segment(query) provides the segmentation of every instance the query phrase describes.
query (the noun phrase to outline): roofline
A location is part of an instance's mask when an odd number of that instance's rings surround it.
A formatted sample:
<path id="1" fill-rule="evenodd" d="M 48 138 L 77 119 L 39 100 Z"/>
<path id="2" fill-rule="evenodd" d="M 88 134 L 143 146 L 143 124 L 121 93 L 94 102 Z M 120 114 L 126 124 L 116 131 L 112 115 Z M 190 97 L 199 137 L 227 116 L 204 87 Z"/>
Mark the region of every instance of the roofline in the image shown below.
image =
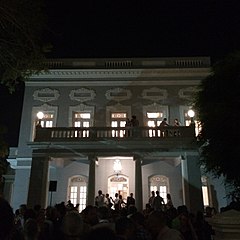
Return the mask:
<path id="1" fill-rule="evenodd" d="M 49 69 L 127 69 L 150 68 L 207 68 L 211 66 L 210 57 L 201 57 L 195 56 L 197 57 L 178 57 L 156 58 L 65 58 L 47 59 L 45 62 L 46 67 Z"/>

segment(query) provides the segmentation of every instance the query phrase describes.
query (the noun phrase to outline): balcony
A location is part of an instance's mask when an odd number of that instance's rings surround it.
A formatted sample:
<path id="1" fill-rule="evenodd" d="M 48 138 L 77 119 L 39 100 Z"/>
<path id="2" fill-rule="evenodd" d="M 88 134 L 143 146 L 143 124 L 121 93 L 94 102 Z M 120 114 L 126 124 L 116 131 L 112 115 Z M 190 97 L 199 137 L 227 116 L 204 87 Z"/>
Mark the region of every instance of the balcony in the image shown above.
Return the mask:
<path id="1" fill-rule="evenodd" d="M 163 129 L 147 127 L 140 127 L 130 128 L 120 127 L 116 128 L 112 127 L 102 127 L 80 128 L 76 128 L 72 127 L 66 128 L 67 127 L 44 128 L 40 128 L 36 129 L 36 133 L 35 142 L 58 141 L 97 141 L 106 139 L 117 140 L 145 140 L 158 139 L 156 140 L 165 139 L 179 139 L 190 138 L 194 139 L 195 135 L 194 128 L 190 126 L 191 127 L 166 127 Z"/>
<path id="2" fill-rule="evenodd" d="M 79 149 L 85 152 L 116 152 L 114 153 L 123 152 L 131 152 L 136 151 L 140 152 L 173 151 L 196 149 L 197 145 L 194 128 L 194 125 L 187 127 L 183 126 L 179 127 L 165 127 L 164 129 L 145 127 L 128 128 L 122 127 L 117 128 L 111 127 L 100 127 L 80 128 L 68 127 L 40 128 L 36 129 L 36 135 L 34 142 L 28 143 L 34 148 L 47 148 L 51 145 L 52 148 L 58 146 L 64 148 Z"/>

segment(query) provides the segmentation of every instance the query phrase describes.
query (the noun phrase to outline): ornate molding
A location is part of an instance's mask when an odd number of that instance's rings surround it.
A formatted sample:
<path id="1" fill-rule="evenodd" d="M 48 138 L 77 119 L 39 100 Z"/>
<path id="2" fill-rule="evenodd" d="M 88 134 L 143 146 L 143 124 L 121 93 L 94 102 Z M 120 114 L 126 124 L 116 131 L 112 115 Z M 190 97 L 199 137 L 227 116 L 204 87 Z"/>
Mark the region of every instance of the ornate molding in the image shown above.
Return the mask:
<path id="1" fill-rule="evenodd" d="M 126 100 L 131 98 L 132 94 L 130 90 L 121 88 L 115 88 L 113 89 L 107 90 L 106 94 L 105 95 L 108 100 L 121 101 Z"/>
<path id="2" fill-rule="evenodd" d="M 189 88 L 180 89 L 178 94 L 180 98 L 188 100 L 192 100 L 194 96 L 194 93 L 195 95 L 198 91 L 196 87 L 187 87 Z"/>
<path id="3" fill-rule="evenodd" d="M 143 98 L 146 99 L 151 100 L 155 102 L 159 101 L 160 100 L 166 99 L 168 95 L 167 90 L 154 87 L 152 88 L 143 90 L 142 95 Z"/>
<path id="4" fill-rule="evenodd" d="M 34 92 L 33 96 L 34 100 L 38 100 L 44 102 L 49 102 L 55 100 L 57 100 L 58 99 L 60 95 L 58 90 L 54 89 L 46 88 L 42 89 L 41 89 L 34 91 Z"/>
<path id="5" fill-rule="evenodd" d="M 73 100 L 81 102 L 84 102 L 89 101 L 94 99 L 96 95 L 95 91 L 90 89 L 84 88 L 79 88 L 81 89 L 73 90 L 71 91 L 69 95 L 70 99 Z"/>

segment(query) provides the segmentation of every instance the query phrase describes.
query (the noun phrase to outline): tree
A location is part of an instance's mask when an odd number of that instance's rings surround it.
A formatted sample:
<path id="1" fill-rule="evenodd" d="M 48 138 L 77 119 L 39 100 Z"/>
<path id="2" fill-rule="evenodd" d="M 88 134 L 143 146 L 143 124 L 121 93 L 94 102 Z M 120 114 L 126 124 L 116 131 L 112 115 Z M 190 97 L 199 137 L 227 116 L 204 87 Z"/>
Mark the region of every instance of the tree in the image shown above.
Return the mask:
<path id="1" fill-rule="evenodd" d="M 228 56 L 214 65 L 212 69 L 212 73 L 205 79 L 201 82 L 200 90 L 196 96 L 195 105 L 202 127 L 201 134 L 201 162 L 207 172 L 211 172 L 216 177 L 223 175 L 228 183 L 235 187 L 235 190 L 239 190 L 240 184 L 239 164 L 240 158 L 240 129 L 239 125 L 240 93 L 240 53 L 236 52 Z"/>
<path id="2" fill-rule="evenodd" d="M 1 83 L 8 87 L 10 91 L 14 91 L 16 85 L 32 74 L 44 69 L 44 52 L 46 48 L 44 44 L 42 38 L 45 26 L 45 18 L 42 0 L 1 0 L 0 3 L 0 79 Z"/>

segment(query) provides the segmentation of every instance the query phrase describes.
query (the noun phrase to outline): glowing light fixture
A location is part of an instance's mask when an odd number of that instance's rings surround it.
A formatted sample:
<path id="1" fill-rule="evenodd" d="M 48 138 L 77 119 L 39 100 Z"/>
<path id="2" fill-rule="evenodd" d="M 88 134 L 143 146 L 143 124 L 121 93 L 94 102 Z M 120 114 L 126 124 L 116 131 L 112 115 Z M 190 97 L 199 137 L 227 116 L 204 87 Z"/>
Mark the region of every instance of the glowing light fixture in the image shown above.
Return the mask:
<path id="1" fill-rule="evenodd" d="M 39 112 L 37 113 L 37 117 L 39 120 L 43 119 L 44 115 L 44 113 L 43 112 Z"/>
<path id="2" fill-rule="evenodd" d="M 195 116 L 195 112 L 191 109 L 189 110 L 188 111 L 188 115 L 191 119 L 192 118 Z"/>
<path id="3" fill-rule="evenodd" d="M 121 172 L 122 168 L 121 161 L 118 159 L 117 158 L 114 162 L 113 168 L 114 172 L 118 174 L 119 173 Z"/>
<path id="4" fill-rule="evenodd" d="M 189 110 L 188 111 L 188 115 L 191 119 L 191 125 L 194 124 L 193 116 L 194 117 L 195 116 L 195 112 L 191 109 Z"/>

